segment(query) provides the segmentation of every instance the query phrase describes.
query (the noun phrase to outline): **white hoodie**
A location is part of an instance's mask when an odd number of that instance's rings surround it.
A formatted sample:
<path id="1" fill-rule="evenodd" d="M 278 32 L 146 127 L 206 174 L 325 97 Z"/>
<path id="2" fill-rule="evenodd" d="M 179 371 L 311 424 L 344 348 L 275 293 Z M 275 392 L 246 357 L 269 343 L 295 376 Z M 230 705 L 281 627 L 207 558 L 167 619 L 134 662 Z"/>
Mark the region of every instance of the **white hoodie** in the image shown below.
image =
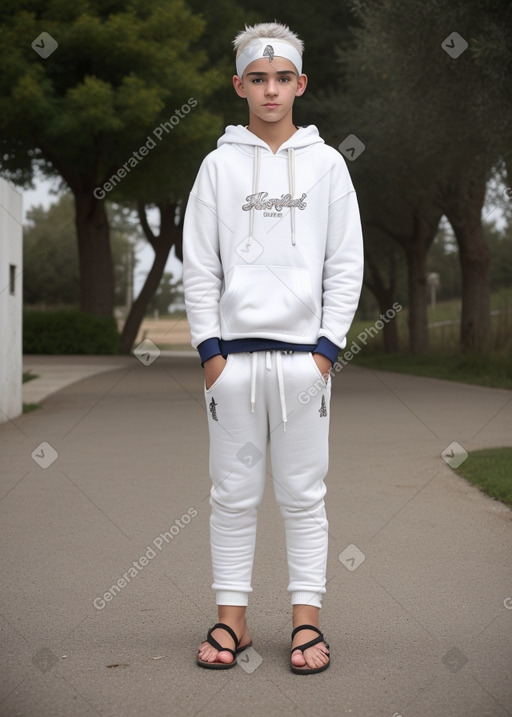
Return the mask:
<path id="1" fill-rule="evenodd" d="M 204 158 L 191 192 L 185 216 L 183 278 L 186 306 L 193 348 L 210 339 L 220 339 L 225 353 L 229 353 L 229 342 L 246 338 L 249 351 L 253 339 L 265 339 L 286 344 L 316 346 L 319 341 L 336 349 L 324 353 L 332 358 L 346 343 L 346 336 L 358 304 L 363 276 L 363 250 L 361 226 L 356 195 L 343 157 L 321 139 L 315 126 L 302 127 L 274 154 L 266 143 L 241 125 L 228 126 L 216 149 Z"/>

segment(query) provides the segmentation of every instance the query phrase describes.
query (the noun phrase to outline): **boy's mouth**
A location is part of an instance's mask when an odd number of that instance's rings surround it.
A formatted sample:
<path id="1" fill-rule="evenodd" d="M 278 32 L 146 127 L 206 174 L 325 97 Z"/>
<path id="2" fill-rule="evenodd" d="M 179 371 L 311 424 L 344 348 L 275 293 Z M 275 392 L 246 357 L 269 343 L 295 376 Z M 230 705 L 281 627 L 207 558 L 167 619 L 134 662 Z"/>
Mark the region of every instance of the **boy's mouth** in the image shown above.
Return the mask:
<path id="1" fill-rule="evenodd" d="M 276 103 L 267 103 L 263 106 L 270 108 L 278 107 L 279 105 Z"/>

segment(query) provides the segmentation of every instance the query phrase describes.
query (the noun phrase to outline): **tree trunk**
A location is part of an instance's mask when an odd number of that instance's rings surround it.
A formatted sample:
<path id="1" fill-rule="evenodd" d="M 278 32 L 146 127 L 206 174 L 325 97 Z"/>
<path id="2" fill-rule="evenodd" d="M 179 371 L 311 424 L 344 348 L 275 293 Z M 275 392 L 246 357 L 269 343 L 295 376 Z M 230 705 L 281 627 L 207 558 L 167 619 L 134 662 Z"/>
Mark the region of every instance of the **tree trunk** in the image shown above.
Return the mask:
<path id="1" fill-rule="evenodd" d="M 385 280 L 380 269 L 380 262 L 374 261 L 371 255 L 367 253 L 366 262 L 368 271 L 365 276 L 365 284 L 372 293 L 377 301 L 381 315 L 385 315 L 386 311 L 392 308 L 393 304 L 396 300 L 396 264 L 394 254 L 390 254 L 388 258 L 389 270 L 387 283 Z M 384 343 L 384 348 L 387 353 L 399 352 L 399 339 L 397 327 L 396 318 L 391 320 L 384 321 L 383 335 Z"/>
<path id="2" fill-rule="evenodd" d="M 415 212 L 414 219 L 414 231 L 410 241 L 402 244 L 406 255 L 408 268 L 408 290 L 409 312 L 408 320 L 409 334 L 409 348 L 411 353 L 416 356 L 427 353 L 429 343 L 428 320 L 428 297 L 426 275 L 427 254 L 437 233 L 442 212 L 437 204 L 429 203 L 427 207 L 419 205 Z"/>
<path id="3" fill-rule="evenodd" d="M 385 352 L 390 353 L 397 353 L 400 349 L 400 345 L 396 317 L 387 322 L 384 321 L 383 335 Z M 390 291 L 388 295 L 383 297 L 383 302 L 379 301 L 379 308 L 382 315 L 384 315 L 393 305 L 394 301 L 394 297 Z"/>
<path id="4" fill-rule="evenodd" d="M 80 307 L 83 312 L 94 315 L 105 316 L 112 316 L 114 305 L 114 274 L 110 243 L 110 231 L 105 209 L 104 202 L 95 198 L 92 189 L 85 187 L 78 188 L 74 186 L 73 190 L 76 214 L 75 221 L 77 234 L 80 271 Z"/>
<path id="5" fill-rule="evenodd" d="M 132 304 L 121 334 L 120 348 L 123 353 L 129 353 L 136 339 L 139 328 L 144 318 L 148 304 L 157 290 L 163 275 L 169 254 L 172 246 L 176 246 L 178 258 L 182 257 L 182 239 L 183 213 L 180 214 L 180 220 L 177 225 L 175 221 L 177 205 L 168 201 L 158 205 L 160 213 L 160 230 L 158 238 L 154 235 L 148 223 L 144 205 L 139 203 L 138 211 L 141 224 L 146 237 L 155 252 L 154 261 L 141 290 L 136 300 Z"/>
<path id="6" fill-rule="evenodd" d="M 490 289 L 489 266 L 490 262 L 489 251 L 484 235 L 481 217 L 482 209 L 485 197 L 486 179 L 482 172 L 476 171 L 469 179 L 467 185 L 457 186 L 452 196 L 448 197 L 446 215 L 453 229 L 459 249 L 459 259 L 461 267 L 462 287 L 462 302 L 460 344 L 463 350 L 485 351 L 488 346 L 490 335 Z"/>
<path id="7" fill-rule="evenodd" d="M 406 253 L 408 269 L 408 305 L 409 350 L 414 355 L 420 355 L 427 352 L 429 341 L 428 326 L 426 268 L 426 252 L 423 246 L 418 244 L 412 244 L 407 247 Z"/>
<path id="8" fill-rule="evenodd" d="M 482 226 L 480 222 L 473 226 L 453 227 L 458 242 L 462 281 L 462 301 L 460 342 L 463 350 L 485 351 L 488 346 L 490 334 L 490 316 L 489 251 L 484 235 Z"/>
<path id="9" fill-rule="evenodd" d="M 121 334 L 121 353 L 129 353 L 136 339 L 138 331 L 146 312 L 147 306 L 157 290 L 164 272 L 165 267 L 170 251 L 172 245 L 163 241 L 158 243 L 155 253 L 153 264 L 147 276 L 143 286 L 137 298 L 132 304 Z"/>

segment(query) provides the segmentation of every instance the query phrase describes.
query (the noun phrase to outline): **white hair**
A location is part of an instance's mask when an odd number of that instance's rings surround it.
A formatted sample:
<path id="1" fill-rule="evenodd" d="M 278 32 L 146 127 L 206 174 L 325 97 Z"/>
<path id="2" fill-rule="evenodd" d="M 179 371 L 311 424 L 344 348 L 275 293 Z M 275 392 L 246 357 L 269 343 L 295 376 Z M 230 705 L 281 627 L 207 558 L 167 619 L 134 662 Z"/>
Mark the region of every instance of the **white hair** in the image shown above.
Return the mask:
<path id="1" fill-rule="evenodd" d="M 304 44 L 300 38 L 285 25 L 277 22 L 271 23 L 261 23 L 250 26 L 245 25 L 245 30 L 241 30 L 237 35 L 233 43 L 236 50 L 236 59 L 240 56 L 253 40 L 260 38 L 272 38 L 289 44 L 302 56 Z"/>

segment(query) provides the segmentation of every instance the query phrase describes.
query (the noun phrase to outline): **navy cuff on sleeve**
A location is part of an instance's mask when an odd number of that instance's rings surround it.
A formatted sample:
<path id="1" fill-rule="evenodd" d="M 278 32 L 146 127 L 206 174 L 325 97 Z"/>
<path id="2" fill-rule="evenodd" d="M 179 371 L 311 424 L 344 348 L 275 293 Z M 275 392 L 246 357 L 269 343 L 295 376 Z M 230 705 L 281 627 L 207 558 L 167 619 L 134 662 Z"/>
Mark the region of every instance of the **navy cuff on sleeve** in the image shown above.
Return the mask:
<path id="1" fill-rule="evenodd" d="M 340 350 L 340 348 L 328 339 L 322 335 L 319 340 L 313 352 L 321 354 L 328 358 L 333 365 L 336 360 Z"/>
<path id="2" fill-rule="evenodd" d="M 201 366 L 206 361 L 216 355 L 221 355 L 220 342 L 219 338 L 215 337 L 213 338 L 207 339 L 199 344 L 197 348 L 200 356 L 201 362 Z"/>

